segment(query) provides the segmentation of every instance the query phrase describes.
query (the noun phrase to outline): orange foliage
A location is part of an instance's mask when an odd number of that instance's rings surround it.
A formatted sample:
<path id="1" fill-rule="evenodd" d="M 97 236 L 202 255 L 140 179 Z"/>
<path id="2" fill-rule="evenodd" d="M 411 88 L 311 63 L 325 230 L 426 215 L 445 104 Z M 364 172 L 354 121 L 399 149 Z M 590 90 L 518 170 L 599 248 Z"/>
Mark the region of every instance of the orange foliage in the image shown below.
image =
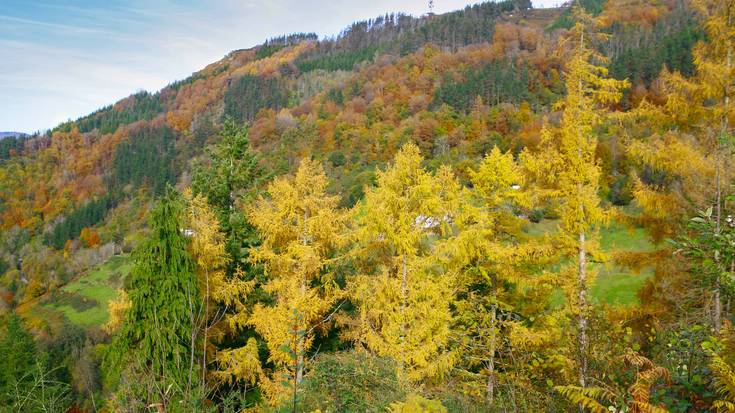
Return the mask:
<path id="1" fill-rule="evenodd" d="M 101 241 L 99 236 L 96 231 L 90 228 L 83 228 L 80 234 L 80 239 L 84 244 L 88 248 L 93 248 L 100 245 Z"/>

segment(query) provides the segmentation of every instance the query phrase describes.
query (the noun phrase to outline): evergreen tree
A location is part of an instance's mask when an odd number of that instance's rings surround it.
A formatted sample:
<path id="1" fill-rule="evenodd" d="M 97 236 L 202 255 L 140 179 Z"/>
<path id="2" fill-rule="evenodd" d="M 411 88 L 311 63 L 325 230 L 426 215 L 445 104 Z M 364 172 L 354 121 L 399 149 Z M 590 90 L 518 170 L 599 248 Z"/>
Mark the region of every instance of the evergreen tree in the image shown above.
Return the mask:
<path id="1" fill-rule="evenodd" d="M 131 366 L 144 366 L 144 371 L 136 372 L 150 380 L 151 385 L 138 396 L 149 402 L 166 405 L 173 397 L 184 397 L 192 387 L 196 378 L 195 351 L 198 319 L 201 307 L 195 272 L 194 263 L 187 249 L 189 243 L 182 227 L 184 209 L 179 195 L 169 188 L 166 195 L 151 211 L 150 234 L 143 244 L 134 252 L 134 266 L 131 271 L 128 293 L 131 304 L 109 350 L 107 362 L 111 374 L 118 374 L 123 362 Z"/>
<path id="2" fill-rule="evenodd" d="M 192 179 L 192 188 L 195 194 L 201 194 L 207 199 L 208 203 L 215 211 L 223 232 L 226 236 L 226 249 L 231 258 L 231 262 L 236 266 L 244 261 L 246 251 L 255 241 L 255 235 L 252 226 L 248 223 L 244 213 L 236 204 L 241 200 L 245 202 L 253 199 L 256 191 L 268 175 L 259 164 L 259 157 L 250 149 L 247 126 L 238 127 L 232 118 L 227 118 L 221 132 L 221 141 L 207 151 L 207 159 L 195 166 Z"/>
<path id="3" fill-rule="evenodd" d="M 9 316 L 6 328 L 0 344 L 0 387 L 0 406 L 11 406 L 14 402 L 14 396 L 20 388 L 20 394 L 31 389 L 33 378 L 32 374 L 36 361 L 36 348 L 32 336 L 25 329 L 20 318 L 14 313 Z"/>

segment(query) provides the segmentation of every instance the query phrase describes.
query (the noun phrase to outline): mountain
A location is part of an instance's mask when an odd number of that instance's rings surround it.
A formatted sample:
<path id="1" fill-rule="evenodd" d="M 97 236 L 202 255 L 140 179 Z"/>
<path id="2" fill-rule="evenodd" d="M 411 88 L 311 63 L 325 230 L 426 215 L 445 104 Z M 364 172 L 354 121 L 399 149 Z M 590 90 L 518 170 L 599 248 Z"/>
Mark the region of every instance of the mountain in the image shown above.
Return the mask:
<path id="1" fill-rule="evenodd" d="M 241 49 L 156 92 L 140 92 L 39 135 L 0 134 L 0 313 L 19 342 L 29 340 L 12 314 L 18 314 L 66 391 L 68 411 L 142 409 L 197 402 L 220 407 L 292 410 L 291 403 L 303 403 L 304 411 L 407 411 L 575 411 L 578 403 L 596 411 L 648 409 L 664 405 L 672 411 L 709 410 L 717 394 L 709 358 L 729 345 L 710 340 L 711 304 L 728 295 L 731 287 L 697 275 L 727 272 L 718 259 L 708 260 L 714 238 L 694 238 L 730 212 L 710 208 L 734 172 L 725 145 L 715 145 L 712 136 L 728 136 L 728 106 L 718 106 L 717 91 L 696 83 L 728 77 L 703 74 L 728 66 L 708 63 L 725 55 L 710 43 L 717 1 L 703 0 L 707 9 L 678 0 L 581 0 L 586 15 L 569 8 L 533 9 L 529 0 L 482 2 L 451 13 L 420 16 L 390 14 L 351 24 L 334 38 L 296 32 Z M 178 334 L 193 322 L 185 317 L 181 290 L 204 287 L 201 275 L 231 289 L 199 297 L 218 318 L 201 322 L 208 337 Z M 188 343 L 186 360 L 202 369 L 175 383 L 164 372 L 182 360 L 180 343 Z M 172 358 L 161 363 L 140 352 L 164 345 Z M 202 376 L 201 394 L 169 399 Z M 578 389 L 579 377 L 588 374 L 594 387 Z M 298 308 L 280 306 L 302 293 Z M 159 314 L 158 302 L 175 302 Z M 142 336 L 151 345 L 133 345 Z M 298 286 L 287 274 L 300 274 Z"/>
<path id="2" fill-rule="evenodd" d="M 8 137 L 18 137 L 20 138 L 29 136 L 27 134 L 19 132 L 0 132 L 0 139 L 2 139 Z"/>

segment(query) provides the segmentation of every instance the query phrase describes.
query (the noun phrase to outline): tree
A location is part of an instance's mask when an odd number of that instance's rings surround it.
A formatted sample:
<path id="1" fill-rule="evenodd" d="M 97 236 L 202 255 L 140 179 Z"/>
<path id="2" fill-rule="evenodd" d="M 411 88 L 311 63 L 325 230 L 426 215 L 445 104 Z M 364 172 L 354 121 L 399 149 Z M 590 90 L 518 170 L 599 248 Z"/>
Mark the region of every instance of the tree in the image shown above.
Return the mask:
<path id="1" fill-rule="evenodd" d="M 735 85 L 732 80 L 735 76 L 735 0 L 701 0 L 696 2 L 696 6 L 706 19 L 704 26 L 708 39 L 707 43 L 701 42 L 694 50 L 696 70 L 695 90 L 696 102 L 705 116 L 703 120 L 709 123 L 704 125 L 705 133 L 715 137 L 714 142 L 716 177 L 715 187 L 716 235 L 722 231 L 722 206 L 724 201 L 723 188 L 723 181 L 726 176 L 723 163 L 731 156 L 733 143 L 731 125 L 735 116 L 735 108 L 730 101 L 735 92 Z M 717 275 L 713 290 L 713 326 L 718 334 L 722 327 L 721 276 Z M 735 269 L 733 265 L 730 270 Z"/>
<path id="2" fill-rule="evenodd" d="M 202 378 L 206 377 L 209 347 L 209 329 L 222 318 L 217 315 L 216 302 L 221 299 L 227 284 L 225 271 L 230 259 L 225 250 L 225 235 L 220 229 L 220 225 L 215 213 L 210 207 L 206 199 L 201 195 L 193 195 L 187 188 L 184 192 L 184 198 L 187 204 L 185 222 L 191 238 L 189 250 L 196 265 L 196 271 L 201 298 L 204 306 L 204 313 L 201 320 L 202 326 L 195 326 L 203 331 L 203 347 L 201 372 Z"/>
<path id="3" fill-rule="evenodd" d="M 136 396 L 150 403 L 160 404 L 165 408 L 172 398 L 180 399 L 187 396 L 195 383 L 195 365 L 196 329 L 201 308 L 194 263 L 188 251 L 189 242 L 185 236 L 183 227 L 184 211 L 180 196 L 169 187 L 166 194 L 151 212 L 150 235 L 134 253 L 134 265 L 130 275 L 130 286 L 127 292 L 131 303 L 123 322 L 113 339 L 107 355 L 108 374 L 115 375 L 126 365 L 144 369 L 136 373 L 150 380 L 151 385 L 144 393 Z"/>
<path id="4" fill-rule="evenodd" d="M 19 317 L 14 313 L 9 316 L 3 337 L 0 341 L 0 353 L 4 356 L 0 357 L 0 405 L 9 406 L 13 404 L 14 396 L 18 391 L 25 392 L 32 386 L 32 377 L 29 373 L 34 369 L 36 361 L 36 348 L 32 336 L 25 329 Z"/>
<path id="5" fill-rule="evenodd" d="M 259 164 L 259 158 L 250 148 L 247 126 L 238 127 L 233 119 L 226 119 L 221 132 L 221 141 L 209 150 L 206 162 L 195 165 L 192 180 L 192 189 L 195 194 L 204 196 L 215 211 L 222 230 L 226 235 L 226 249 L 232 260 L 232 264 L 238 265 L 246 258 L 242 255 L 255 241 L 252 227 L 247 221 L 242 209 L 237 207 L 239 199 L 246 203 L 254 199 L 256 191 L 268 176 L 265 171 Z M 235 268 L 230 268 L 227 274 L 231 275 Z"/>
<path id="6" fill-rule="evenodd" d="M 435 254 L 435 240 L 449 237 L 460 187 L 447 167 L 435 174 L 428 173 L 421 165 L 422 159 L 417 146 L 408 143 L 396 155 L 393 165 L 384 171 L 378 172 L 377 187 L 367 189 L 363 205 L 359 203 L 355 210 L 357 247 L 356 254 L 362 257 L 361 272 L 354 281 L 352 298 L 359 306 L 356 330 L 351 337 L 379 355 L 391 357 L 396 360 L 403 375 L 412 381 L 440 377 L 454 365 L 456 353 L 449 348 L 450 326 L 452 322 L 451 304 L 453 300 L 454 275 L 441 266 Z"/>
<path id="7" fill-rule="evenodd" d="M 566 97 L 558 104 L 563 110 L 560 127 L 553 129 L 546 127 L 543 132 L 542 153 L 535 159 L 527 153 L 526 160 L 532 175 L 542 178 L 551 190 L 550 194 L 560 201 L 559 211 L 561 216 L 560 233 L 561 245 L 566 252 L 576 256 L 574 267 L 567 266 L 564 272 L 570 278 L 576 278 L 575 294 L 570 301 L 577 318 L 577 345 L 579 364 L 579 382 L 582 388 L 587 385 L 588 319 L 588 285 L 590 276 L 587 262 L 589 255 L 599 255 L 599 227 L 606 222 L 607 216 L 600 203 L 599 191 L 601 170 L 595 155 L 598 140 L 595 128 L 603 122 L 606 107 L 619 101 L 627 82 L 607 78 L 607 69 L 594 63 L 605 59 L 594 51 L 592 43 L 597 34 L 592 31 L 591 17 L 579 8 L 574 8 L 578 20 L 571 30 L 569 40 L 572 44 L 572 51 L 566 67 Z"/>
<path id="8" fill-rule="evenodd" d="M 662 215 L 673 216 L 673 225 L 677 231 L 698 210 L 707 210 L 706 205 L 712 205 L 715 237 L 723 230 L 723 206 L 727 197 L 727 184 L 735 174 L 731 159 L 733 149 L 732 126 L 735 121 L 735 106 L 731 102 L 735 87 L 732 81 L 735 76 L 735 0 L 696 0 L 691 3 L 704 19 L 703 24 L 707 40 L 698 43 L 693 51 L 695 71 L 693 77 L 688 78 L 679 73 L 664 72 L 662 77 L 666 98 L 665 105 L 659 109 L 646 107 L 646 113 L 664 126 L 666 142 L 650 138 L 650 143 L 640 142 L 631 145 L 630 152 L 644 165 L 665 176 L 665 182 L 637 182 L 636 195 L 646 214 L 663 221 Z M 722 327 L 722 275 L 733 271 L 723 260 L 716 263 L 719 273 L 711 287 L 712 316 L 711 323 L 718 333 Z"/>
<path id="9" fill-rule="evenodd" d="M 278 178 L 267 187 L 268 196 L 259 198 L 248 215 L 263 243 L 250 249 L 250 262 L 263 265 L 265 273 L 264 291 L 270 295 L 271 303 L 258 303 L 254 307 L 247 322 L 265 339 L 269 352 L 269 362 L 274 365 L 274 370 L 269 377 L 264 377 L 261 385 L 272 400 L 276 400 L 285 394 L 280 379 L 285 374 L 295 387 L 302 381 L 306 362 L 305 354 L 311 349 L 317 331 L 325 331 L 329 312 L 343 294 L 332 271 L 337 251 L 343 241 L 346 214 L 337 208 L 338 197 L 326 195 L 327 178 L 319 164 L 308 159 L 303 159 L 294 177 Z"/>
<path id="10" fill-rule="evenodd" d="M 478 168 L 469 172 L 473 190 L 463 196 L 461 213 L 454 219 L 458 234 L 447 242 L 448 253 L 461 269 L 457 288 L 460 299 L 456 300 L 458 334 L 462 337 L 463 357 L 466 361 L 463 367 L 470 371 L 481 365 L 487 373 L 485 381 L 485 397 L 489 405 L 494 405 L 497 379 L 496 353 L 501 353 L 505 344 L 509 342 L 510 331 L 514 330 L 517 337 L 534 335 L 551 338 L 554 327 L 546 324 L 546 305 L 551 289 L 549 285 L 559 284 L 554 274 L 534 274 L 533 266 L 548 262 L 555 254 L 551 245 L 544 241 L 530 240 L 522 234 L 526 219 L 518 216 L 520 211 L 531 208 L 533 191 L 527 183 L 522 166 L 515 161 L 511 153 L 502 153 L 496 146 L 481 162 Z M 534 320 L 535 327 L 525 326 L 516 320 L 520 317 Z"/>

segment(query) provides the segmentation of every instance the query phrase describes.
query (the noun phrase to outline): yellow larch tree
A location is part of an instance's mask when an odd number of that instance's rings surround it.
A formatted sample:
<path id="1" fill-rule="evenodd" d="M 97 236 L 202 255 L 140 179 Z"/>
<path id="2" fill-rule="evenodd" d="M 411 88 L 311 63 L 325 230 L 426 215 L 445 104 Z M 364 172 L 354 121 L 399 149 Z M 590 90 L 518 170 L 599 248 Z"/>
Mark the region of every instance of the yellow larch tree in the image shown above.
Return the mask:
<path id="1" fill-rule="evenodd" d="M 733 141 L 731 125 L 735 124 L 735 107 L 730 103 L 735 91 L 735 0 L 694 0 L 693 5 L 705 18 L 704 26 L 708 41 L 698 43 L 693 52 L 696 74 L 693 80 L 687 80 L 679 76 L 674 76 L 671 83 L 675 85 L 684 85 L 683 89 L 689 92 L 684 95 L 688 105 L 696 107 L 703 116 L 693 123 L 700 129 L 699 133 L 711 140 L 712 152 L 715 165 L 714 202 L 717 234 L 721 231 L 722 219 L 722 208 L 724 200 L 723 189 L 733 176 L 733 165 L 728 161 L 732 154 Z M 717 275 L 713 287 L 713 325 L 717 333 L 722 327 L 721 277 Z M 723 273 L 727 271 L 735 272 L 735 261 L 730 263 L 721 263 Z M 674 93 L 672 101 L 677 99 Z"/>
<path id="2" fill-rule="evenodd" d="M 697 211 L 713 206 L 716 234 L 720 232 L 727 185 L 735 175 L 735 166 L 730 160 L 733 148 L 732 127 L 735 122 L 735 107 L 731 102 L 735 88 L 735 0 L 692 0 L 691 5 L 703 16 L 706 38 L 693 49 L 695 75 L 689 79 L 680 74 L 663 71 L 662 82 L 667 99 L 663 107 L 645 106 L 644 111 L 656 120 L 663 137 L 656 135 L 647 141 L 633 142 L 629 147 L 629 154 L 634 161 L 656 171 L 665 173 L 666 182 L 646 182 L 636 178 L 635 197 L 647 216 L 667 224 L 667 228 L 657 230 L 664 235 L 672 235 Z M 718 332 L 722 326 L 722 311 L 720 278 L 716 277 L 712 286 L 712 324 Z M 734 272 L 735 263 L 717 262 L 721 273 Z"/>
<path id="3" fill-rule="evenodd" d="M 328 180 L 320 164 L 308 159 L 303 159 L 294 177 L 282 177 L 275 180 L 267 187 L 268 197 L 261 197 L 248 213 L 252 225 L 258 230 L 262 243 L 249 251 L 252 263 L 263 264 L 265 275 L 263 289 L 272 299 L 272 304 L 257 303 L 247 321 L 264 339 L 270 352 L 268 360 L 276 370 L 261 378 L 261 386 L 273 402 L 287 394 L 283 384 L 284 375 L 289 382 L 298 384 L 302 380 L 305 367 L 305 355 L 310 349 L 318 329 L 324 330 L 330 312 L 343 294 L 330 270 L 337 251 L 344 239 L 347 214 L 338 208 L 338 197 L 326 194 Z"/>
<path id="4" fill-rule="evenodd" d="M 628 82 L 609 78 L 607 69 L 599 65 L 606 59 L 594 50 L 593 41 L 600 36 L 594 29 L 594 20 L 581 9 L 575 6 L 577 22 L 570 31 L 566 43 L 571 50 L 566 66 L 566 97 L 556 106 L 563 110 L 560 125 L 556 127 L 546 126 L 542 132 L 542 148 L 539 154 L 524 153 L 525 164 L 531 176 L 545 184 L 549 189 L 548 194 L 557 199 L 560 217 L 559 247 L 575 260 L 573 264 L 565 266 L 562 271 L 570 282 L 570 293 L 569 302 L 577 320 L 577 349 L 579 380 L 581 386 L 585 387 L 587 383 L 588 321 L 589 304 L 588 291 L 591 273 L 588 263 L 588 256 L 600 255 L 599 244 L 599 228 L 607 222 L 608 215 L 601 205 L 599 196 L 601 168 L 595 155 L 598 141 L 596 129 L 604 120 L 607 107 L 618 102 L 622 96 L 622 90 L 628 86 Z"/>
<path id="5" fill-rule="evenodd" d="M 450 236 L 454 205 L 458 202 L 459 184 L 447 167 L 434 174 L 428 172 L 421 166 L 422 160 L 418 147 L 407 143 L 396 155 L 393 165 L 386 170 L 378 172 L 377 187 L 367 189 L 364 201 L 355 208 L 357 255 L 361 264 L 360 273 L 353 282 L 352 298 L 358 305 L 358 314 L 352 338 L 378 355 L 391 357 L 397 361 L 400 373 L 413 382 L 441 376 L 454 365 L 456 354 L 449 348 L 450 326 L 452 322 L 451 306 L 455 276 L 439 263 L 434 253 L 437 240 Z"/>
<path id="6" fill-rule="evenodd" d="M 443 244 L 448 247 L 447 254 L 460 269 L 457 286 L 461 299 L 456 300 L 458 335 L 461 339 L 463 364 L 469 371 L 481 364 L 486 373 L 484 395 L 489 405 L 494 404 L 497 381 L 496 355 L 510 339 L 510 330 L 517 337 L 523 337 L 522 341 L 551 341 L 553 335 L 543 316 L 549 296 L 554 290 L 556 276 L 551 273 L 534 274 L 530 266 L 549 261 L 554 255 L 553 247 L 544 239 L 534 240 L 522 233 L 528 221 L 520 215 L 532 206 L 532 190 L 527 186 L 524 172 L 511 153 L 503 153 L 496 147 L 484 157 L 477 169 L 469 172 L 473 189 L 464 191 L 460 210 L 455 219 L 456 235 Z M 511 316 L 519 311 L 526 317 L 535 319 L 534 326 L 524 326 Z"/>

